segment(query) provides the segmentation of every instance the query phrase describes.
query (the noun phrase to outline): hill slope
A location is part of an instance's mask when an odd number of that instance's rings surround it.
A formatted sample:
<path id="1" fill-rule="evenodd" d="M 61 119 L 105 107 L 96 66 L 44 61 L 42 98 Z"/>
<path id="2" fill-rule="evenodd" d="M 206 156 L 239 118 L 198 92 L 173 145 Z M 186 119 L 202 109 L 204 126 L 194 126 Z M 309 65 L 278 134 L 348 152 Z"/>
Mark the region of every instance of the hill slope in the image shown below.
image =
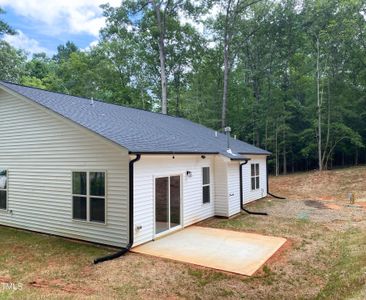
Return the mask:
<path id="1" fill-rule="evenodd" d="M 270 177 L 270 189 L 271 193 L 293 199 L 331 200 L 336 201 L 348 201 L 348 194 L 352 192 L 355 194 L 356 202 L 366 202 L 366 166 L 319 172 L 318 171 L 303 173 L 298 173 L 284 176 L 274 177 Z"/>

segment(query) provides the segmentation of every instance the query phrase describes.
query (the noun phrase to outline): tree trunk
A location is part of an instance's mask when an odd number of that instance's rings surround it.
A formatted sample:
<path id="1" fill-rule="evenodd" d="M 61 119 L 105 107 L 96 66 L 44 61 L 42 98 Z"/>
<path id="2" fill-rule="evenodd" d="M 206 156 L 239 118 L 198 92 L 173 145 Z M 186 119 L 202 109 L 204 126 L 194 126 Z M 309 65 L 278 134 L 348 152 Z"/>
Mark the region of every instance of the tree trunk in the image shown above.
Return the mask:
<path id="1" fill-rule="evenodd" d="M 278 144 L 278 131 L 277 126 L 276 124 L 275 133 L 275 175 L 278 176 L 279 176 L 279 161 Z"/>
<path id="2" fill-rule="evenodd" d="M 356 147 L 355 158 L 355 163 L 356 167 L 358 164 L 358 160 L 360 160 L 358 158 L 359 154 L 358 156 L 359 153 L 357 148 Z"/>
<path id="3" fill-rule="evenodd" d="M 180 92 L 178 89 L 176 96 L 176 103 L 175 114 L 176 116 L 180 116 Z"/>
<path id="4" fill-rule="evenodd" d="M 319 37 L 317 37 L 316 45 L 317 49 L 317 55 L 316 72 L 317 92 L 317 104 L 318 124 L 318 161 L 319 171 L 322 171 L 323 167 L 322 162 L 322 127 L 321 120 L 322 122 L 321 109 L 321 105 L 320 84 L 320 52 Z"/>
<path id="5" fill-rule="evenodd" d="M 227 103 L 228 83 L 228 75 L 229 69 L 228 71 L 229 65 L 229 57 L 227 41 L 225 39 L 224 54 L 224 82 L 223 91 L 222 110 L 221 125 L 223 129 L 226 126 L 227 122 L 226 118 L 227 116 Z"/>
<path id="6" fill-rule="evenodd" d="M 333 169 L 334 155 L 332 154 L 330 162 L 331 168 L 332 169 Z"/>
<path id="7" fill-rule="evenodd" d="M 283 174 L 286 175 L 287 175 L 287 158 L 286 141 L 286 131 L 284 128 L 283 133 Z"/>
<path id="8" fill-rule="evenodd" d="M 329 79 L 328 79 L 327 106 L 327 128 L 326 141 L 325 146 L 323 150 L 322 160 L 322 164 L 323 168 L 328 169 L 328 160 L 326 161 L 327 154 L 330 138 L 330 133 L 331 115 L 331 104 L 330 87 L 330 83 Z"/>
<path id="9" fill-rule="evenodd" d="M 309 166 L 308 159 L 306 159 L 306 169 L 304 170 L 308 171 L 309 170 Z"/>
<path id="10" fill-rule="evenodd" d="M 140 95 L 142 103 L 142 109 L 145 109 L 145 105 L 144 94 L 142 88 L 140 88 Z"/>
<path id="11" fill-rule="evenodd" d="M 154 0 L 150 0 L 155 10 L 157 26 L 159 30 L 159 40 L 158 44 L 159 48 L 160 72 L 161 82 L 161 111 L 163 114 L 167 114 L 167 87 L 166 66 L 165 43 L 165 23 L 162 19 L 161 14 L 160 5 L 161 4 L 157 5 Z"/>
<path id="12" fill-rule="evenodd" d="M 260 93 L 259 80 L 257 76 L 256 75 L 253 79 L 253 86 L 254 92 L 255 102 L 253 105 L 253 124 L 254 128 L 253 129 L 255 142 L 254 143 L 258 148 L 260 145 L 260 138 L 258 122 L 258 110 L 260 99 Z"/>
<path id="13" fill-rule="evenodd" d="M 178 116 L 180 115 L 180 72 L 180 65 L 179 68 L 178 75 L 176 72 L 174 75 L 175 90 L 176 94 L 176 100 L 175 115 Z"/>
<path id="14" fill-rule="evenodd" d="M 267 150 L 268 135 L 268 119 L 266 119 L 265 124 L 265 150 Z"/>
<path id="15" fill-rule="evenodd" d="M 227 123 L 227 116 L 228 88 L 229 66 L 230 68 L 229 61 L 230 39 L 229 31 L 230 21 L 229 23 L 230 13 L 230 9 L 232 1 L 233 0 L 229 0 L 227 5 L 225 22 L 224 37 L 224 73 L 223 92 L 222 107 L 222 111 L 221 124 L 222 128 L 226 127 Z"/>

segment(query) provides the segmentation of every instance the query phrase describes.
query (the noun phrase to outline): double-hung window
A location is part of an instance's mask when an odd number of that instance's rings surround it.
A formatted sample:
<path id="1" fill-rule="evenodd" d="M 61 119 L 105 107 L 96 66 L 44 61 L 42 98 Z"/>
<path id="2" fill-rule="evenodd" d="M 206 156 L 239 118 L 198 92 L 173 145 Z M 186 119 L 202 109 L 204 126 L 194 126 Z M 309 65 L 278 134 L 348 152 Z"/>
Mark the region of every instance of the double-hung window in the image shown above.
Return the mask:
<path id="1" fill-rule="evenodd" d="M 90 222 L 105 223 L 106 185 L 106 172 L 72 172 L 72 202 L 73 209 L 72 211 L 73 219 Z"/>
<path id="2" fill-rule="evenodd" d="M 251 188 L 252 190 L 256 190 L 260 188 L 260 179 L 259 168 L 259 164 L 257 163 L 253 163 L 255 164 L 251 164 Z"/>
<path id="3" fill-rule="evenodd" d="M 8 185 L 8 174 L 7 170 L 1 170 L 0 168 L 0 210 L 7 210 L 7 205 L 8 189 L 7 191 Z"/>
<path id="4" fill-rule="evenodd" d="M 208 167 L 203 167 L 202 170 L 202 180 L 203 198 L 203 203 L 210 203 L 210 168 Z"/>

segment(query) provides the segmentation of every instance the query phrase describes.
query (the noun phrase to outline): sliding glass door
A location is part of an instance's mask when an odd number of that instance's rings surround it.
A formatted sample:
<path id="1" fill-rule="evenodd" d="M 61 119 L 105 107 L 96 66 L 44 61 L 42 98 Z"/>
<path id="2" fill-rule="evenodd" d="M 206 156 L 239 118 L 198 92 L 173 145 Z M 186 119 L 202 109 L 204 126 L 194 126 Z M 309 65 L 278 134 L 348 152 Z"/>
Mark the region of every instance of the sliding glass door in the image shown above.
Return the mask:
<path id="1" fill-rule="evenodd" d="M 181 176 L 170 176 L 168 177 L 160 177 L 155 179 L 155 233 L 158 234 L 164 232 L 173 228 L 177 226 L 181 225 Z"/>

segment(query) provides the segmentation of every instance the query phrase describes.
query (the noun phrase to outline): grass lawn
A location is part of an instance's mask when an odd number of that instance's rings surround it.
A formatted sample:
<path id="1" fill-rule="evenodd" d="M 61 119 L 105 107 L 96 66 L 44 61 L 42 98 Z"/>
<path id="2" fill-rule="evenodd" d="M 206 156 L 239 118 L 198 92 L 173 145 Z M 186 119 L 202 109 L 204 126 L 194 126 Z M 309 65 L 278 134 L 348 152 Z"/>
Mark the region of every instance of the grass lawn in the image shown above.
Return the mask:
<path id="1" fill-rule="evenodd" d="M 95 266 L 92 264 L 93 258 L 109 253 L 114 250 L 59 238 L 4 227 L 0 227 L 0 299 L 176 299 L 362 299 L 366 299 L 366 209 L 358 207 L 349 207 L 339 191 L 336 199 L 324 201 L 314 206 L 315 201 L 304 201 L 315 199 L 311 193 L 307 196 L 300 184 L 298 197 L 291 197 L 297 193 L 291 189 L 290 200 L 264 199 L 250 205 L 250 210 L 264 210 L 270 213 L 268 217 L 256 216 L 244 214 L 230 220 L 220 219 L 210 219 L 199 225 L 286 237 L 288 241 L 283 248 L 276 254 L 252 277 L 239 276 L 166 260 L 130 253 L 122 258 Z M 271 183 L 272 191 L 286 193 L 284 188 L 289 180 L 301 180 L 301 176 L 306 180 L 314 180 L 309 178 L 309 173 L 276 178 Z M 340 170 L 335 178 L 345 175 Z M 364 171 L 361 167 L 354 170 L 354 172 Z M 275 191 L 275 181 L 280 188 Z M 8 287 L 21 288 L 16 291 Z M 319 195 L 322 189 L 317 186 Z M 354 191 L 360 195 L 363 191 Z M 326 179 L 322 185 L 327 186 Z M 325 192 L 324 197 L 330 196 Z"/>

